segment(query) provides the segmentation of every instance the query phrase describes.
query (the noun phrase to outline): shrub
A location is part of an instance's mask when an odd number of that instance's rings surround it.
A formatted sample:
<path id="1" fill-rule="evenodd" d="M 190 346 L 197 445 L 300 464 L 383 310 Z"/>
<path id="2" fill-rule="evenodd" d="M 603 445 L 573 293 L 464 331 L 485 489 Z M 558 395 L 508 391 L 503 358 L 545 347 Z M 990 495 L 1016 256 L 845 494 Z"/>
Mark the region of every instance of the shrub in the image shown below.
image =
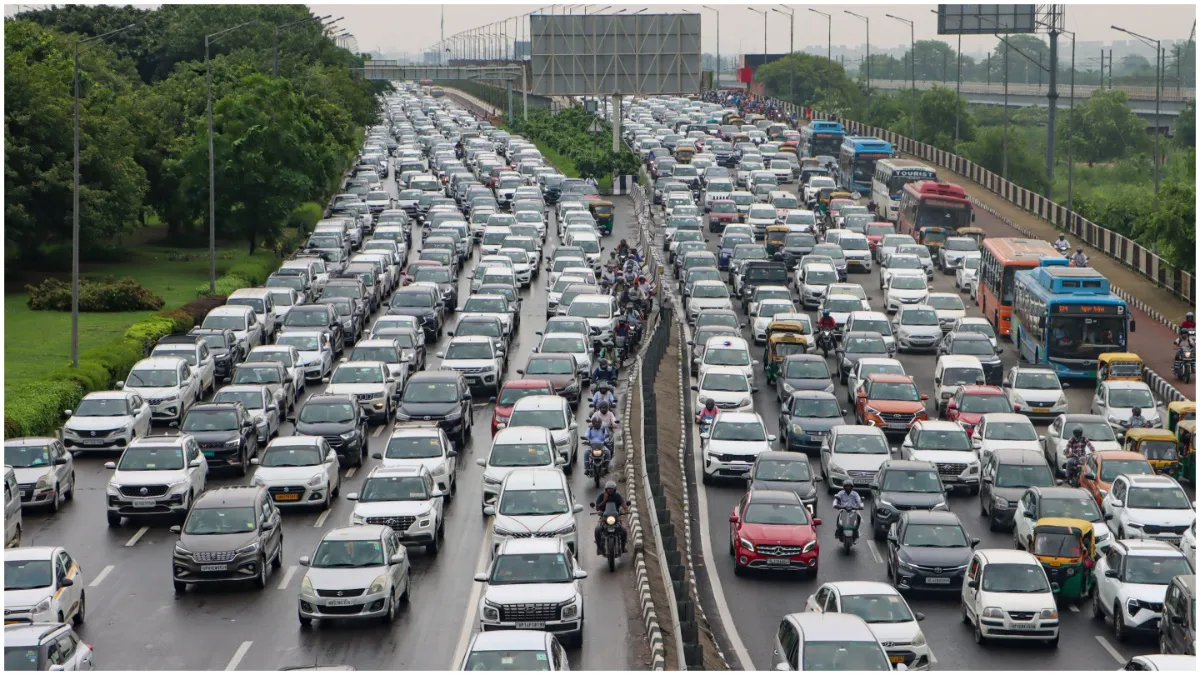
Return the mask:
<path id="1" fill-rule="evenodd" d="M 307 235 L 314 229 L 316 224 L 324 216 L 324 209 L 320 204 L 313 202 L 305 202 L 292 210 L 287 219 L 287 226 L 295 229 L 302 234 Z"/>
<path id="2" fill-rule="evenodd" d="M 155 317 L 162 317 L 171 320 L 174 324 L 171 334 L 185 333 L 191 329 L 197 322 L 189 312 L 178 309 L 165 310 L 156 314 Z"/>
<path id="3" fill-rule="evenodd" d="M 94 280 L 80 279 L 79 306 L 80 311 L 97 312 L 116 312 L 160 309 L 165 303 L 163 299 L 157 296 L 129 276 L 117 280 L 107 279 Z M 28 304 L 31 309 L 38 310 L 71 311 L 71 284 L 49 277 L 40 284 L 26 286 L 31 295 Z"/>
<path id="4" fill-rule="evenodd" d="M 5 403 L 5 437 L 34 436 L 49 435 L 59 426 L 63 410 L 75 408 L 84 393 L 78 382 L 68 381 L 38 380 L 6 388 Z"/>
<path id="5" fill-rule="evenodd" d="M 203 297 L 212 295 L 227 296 L 237 289 L 254 286 L 252 282 L 245 278 L 234 274 L 227 274 L 216 279 L 216 293 L 210 292 L 209 285 L 207 282 L 197 286 L 197 297 Z"/>
<path id="6" fill-rule="evenodd" d="M 176 323 L 173 319 L 157 316 L 132 324 L 124 334 L 124 339 L 139 343 L 144 351 L 155 344 L 158 339 L 175 332 Z"/>
<path id="7" fill-rule="evenodd" d="M 80 360 L 81 368 L 84 363 L 97 364 L 109 373 L 109 381 L 101 388 L 107 388 L 111 383 L 124 378 L 136 363 L 145 356 L 143 344 L 131 340 L 119 339 L 90 349 L 80 354 Z"/>
<path id="8" fill-rule="evenodd" d="M 186 313 L 193 319 L 193 326 L 199 326 L 210 311 L 215 308 L 224 305 L 227 299 L 226 295 L 206 295 L 183 305 L 176 311 Z"/>
<path id="9" fill-rule="evenodd" d="M 224 276 L 229 276 L 240 277 L 246 281 L 252 286 L 256 286 L 262 284 L 266 279 L 275 269 L 274 260 L 271 264 L 267 264 L 260 261 L 251 259 L 240 262 L 231 266 Z"/>
<path id="10" fill-rule="evenodd" d="M 84 392 L 98 391 L 108 389 L 114 381 L 113 377 L 107 368 L 99 362 L 86 360 L 81 358 L 78 367 L 65 366 L 54 371 L 48 375 L 48 380 L 73 382 L 79 385 Z"/>

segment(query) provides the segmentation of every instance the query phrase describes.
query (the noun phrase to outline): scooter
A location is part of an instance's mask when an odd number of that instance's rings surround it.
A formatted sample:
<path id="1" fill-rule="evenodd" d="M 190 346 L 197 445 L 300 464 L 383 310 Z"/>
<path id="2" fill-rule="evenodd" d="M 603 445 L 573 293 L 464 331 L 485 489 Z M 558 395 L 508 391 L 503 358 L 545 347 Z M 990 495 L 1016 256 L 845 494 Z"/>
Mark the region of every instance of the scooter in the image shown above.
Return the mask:
<path id="1" fill-rule="evenodd" d="M 844 551 L 848 553 L 857 541 L 858 537 L 858 531 L 861 519 L 857 512 L 861 509 L 844 507 L 839 509 L 839 513 L 837 521 L 837 527 L 835 533 L 836 538 L 842 542 Z"/>

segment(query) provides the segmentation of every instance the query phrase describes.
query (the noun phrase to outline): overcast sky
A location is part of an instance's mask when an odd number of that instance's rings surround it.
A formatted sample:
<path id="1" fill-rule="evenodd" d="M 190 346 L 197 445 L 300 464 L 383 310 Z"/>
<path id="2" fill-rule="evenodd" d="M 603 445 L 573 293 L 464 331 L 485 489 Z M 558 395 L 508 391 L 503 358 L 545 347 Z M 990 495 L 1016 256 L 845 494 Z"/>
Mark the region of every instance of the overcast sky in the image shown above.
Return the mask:
<path id="1" fill-rule="evenodd" d="M 340 24 L 356 36 L 360 50 L 392 54 L 421 52 L 439 40 L 439 24 L 444 6 L 445 36 L 532 11 L 542 6 L 476 2 L 450 4 L 329 4 L 311 5 L 315 13 L 346 17 Z M 801 5 L 750 4 L 756 9 L 785 8 L 795 9 L 795 47 L 826 44 L 827 24 L 825 18 L 807 10 L 810 6 L 833 16 L 833 45 L 857 46 L 865 42 L 864 22 L 842 12 L 843 8 L 870 18 L 872 49 L 907 46 L 910 36 L 908 26 L 885 16 L 889 13 L 915 21 L 916 39 L 937 39 L 936 5 L 893 4 L 849 5 L 830 3 L 809 3 Z M 1187 40 L 1196 17 L 1196 4 L 1068 4 L 1066 29 L 1076 31 L 1079 41 L 1113 42 L 1130 38 L 1109 28 L 1114 24 L 1156 39 Z M 762 51 L 763 18 L 745 5 L 712 0 L 706 4 L 720 10 L 722 56 Z M 701 12 L 704 51 L 716 52 L 716 15 L 697 4 L 635 4 L 612 0 L 589 6 L 589 12 L 612 5 L 608 13 L 628 6 L 631 11 L 645 7 L 648 13 L 683 11 Z M 768 21 L 768 52 L 786 52 L 789 46 L 789 18 L 772 12 Z M 986 52 L 996 41 L 991 37 L 963 37 L 963 52 Z M 955 41 L 955 36 L 945 36 L 939 39 Z M 508 21 L 510 34 L 515 22 Z"/>

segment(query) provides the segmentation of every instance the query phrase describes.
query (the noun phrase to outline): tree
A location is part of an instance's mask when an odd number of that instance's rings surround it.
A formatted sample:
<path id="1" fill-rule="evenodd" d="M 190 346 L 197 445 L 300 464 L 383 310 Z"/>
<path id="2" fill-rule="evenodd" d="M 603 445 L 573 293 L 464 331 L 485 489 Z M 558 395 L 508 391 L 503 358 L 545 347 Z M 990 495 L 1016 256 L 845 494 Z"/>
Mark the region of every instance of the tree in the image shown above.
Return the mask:
<path id="1" fill-rule="evenodd" d="M 1015 136 L 1010 138 L 1008 146 L 1008 179 L 1026 189 L 1039 193 L 1043 192 L 1048 182 L 1045 172 L 1044 164 L 1038 155 L 1036 146 L 1016 140 Z M 961 145 L 963 154 L 972 161 L 1001 176 L 1003 165 L 1003 130 L 994 126 L 979 131 L 975 140 Z"/>
<path id="2" fill-rule="evenodd" d="M 1195 101 L 1188 101 L 1180 113 L 1175 126 L 1173 140 L 1174 144 L 1180 147 L 1192 148 L 1196 148 L 1196 112 Z"/>
<path id="3" fill-rule="evenodd" d="M 754 77 L 764 84 L 765 89 L 771 96 L 788 100 L 799 105 L 812 105 L 818 91 L 823 91 L 825 98 L 840 101 L 854 110 L 860 110 L 865 101 L 862 91 L 847 77 L 842 65 L 821 57 L 797 52 L 758 68 Z M 794 97 L 789 95 L 794 86 Z"/>
<path id="4" fill-rule="evenodd" d="M 900 93 L 886 92 L 876 92 L 872 97 L 870 107 L 866 121 L 870 125 L 890 129 L 895 128 L 896 122 L 904 117 L 904 112 L 907 107 L 906 103 L 902 101 Z"/>
<path id="5" fill-rule="evenodd" d="M 955 126 L 955 109 L 958 108 L 958 136 L 961 141 L 968 141 L 975 137 L 975 129 L 971 114 L 964 99 L 960 98 L 954 90 L 946 87 L 935 87 L 930 90 L 922 92 L 918 98 L 916 124 L 918 140 L 948 150 L 954 150 Z M 893 128 L 894 131 L 904 133 L 908 128 Z"/>
<path id="6" fill-rule="evenodd" d="M 1145 124 L 1128 105 L 1126 92 L 1119 90 L 1097 90 L 1089 98 L 1076 104 L 1073 121 L 1068 115 L 1070 123 L 1068 128 L 1073 130 L 1076 156 L 1090 164 L 1126 158 L 1135 153 L 1148 151 L 1150 143 Z"/>

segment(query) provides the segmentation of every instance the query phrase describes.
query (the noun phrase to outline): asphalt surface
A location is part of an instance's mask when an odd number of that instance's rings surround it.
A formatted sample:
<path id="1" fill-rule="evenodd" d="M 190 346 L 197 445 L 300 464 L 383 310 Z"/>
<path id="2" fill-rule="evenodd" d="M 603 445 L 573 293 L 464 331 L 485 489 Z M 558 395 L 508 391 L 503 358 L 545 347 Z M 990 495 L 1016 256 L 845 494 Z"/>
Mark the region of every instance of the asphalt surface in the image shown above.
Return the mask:
<path id="1" fill-rule="evenodd" d="M 491 405 L 475 406 L 470 445 L 459 453 L 458 496 L 447 508 L 444 543 L 436 558 L 411 548 L 412 601 L 389 627 L 375 622 L 319 622 L 302 630 L 297 619 L 297 597 L 305 569 L 295 563 L 301 555 L 311 555 L 325 531 L 348 524 L 353 504 L 343 496 L 360 488 L 364 478 L 377 463 L 369 454 L 384 451 L 392 424 L 371 427 L 370 449 L 361 468 L 344 468 L 341 495 L 326 512 L 285 510 L 283 568 L 272 573 L 265 591 L 235 584 L 191 587 L 185 595 L 174 595 L 171 576 L 172 550 L 177 537 L 167 530 L 171 522 L 139 522 L 112 529 L 105 524 L 105 487 L 111 473 L 102 464 L 117 458 L 118 453 L 92 453 L 75 457 L 76 497 L 57 514 L 27 510 L 23 515 L 24 545 L 62 545 L 81 563 L 86 584 L 87 622 L 78 629 L 82 639 L 96 649 L 98 665 L 105 670 L 274 670 L 284 666 L 348 664 L 359 670 L 455 670 L 478 623 L 477 604 L 482 587 L 472 576 L 486 567 L 490 524 L 480 513 L 482 469 L 474 461 L 490 449 Z M 580 563 L 590 574 L 583 582 L 585 633 L 582 648 L 567 649 L 572 670 L 632 670 L 634 650 L 620 647 L 644 639 L 637 621 L 629 625 L 633 600 L 631 558 L 627 554 L 614 574 L 594 552 L 587 504 L 596 497 L 581 470 L 568 477 L 576 501 L 586 508 L 577 518 L 580 525 Z M 523 295 L 523 328 L 513 345 L 506 377 L 514 379 L 536 343 L 534 333 L 545 324 L 545 275 L 541 275 Z M 632 204 L 628 198 L 617 197 L 614 233 L 603 241 L 608 248 L 632 233 Z M 248 484 L 253 474 L 241 479 L 210 477 L 209 487 Z M 459 278 L 459 299 L 469 296 L 470 261 Z M 429 370 L 437 367 L 436 354 L 450 339 L 448 334 L 436 345 L 428 345 Z M 546 250 L 551 251 L 559 244 L 551 210 Z M 305 396 L 324 390 L 325 384 L 308 385 Z M 414 227 L 414 246 L 420 247 L 420 227 Z M 292 424 L 284 423 L 280 436 L 292 434 Z M 448 315 L 447 330 L 455 326 L 457 315 Z M 393 176 L 383 181 L 395 196 Z M 581 402 L 577 416 L 589 412 Z"/>
<path id="2" fill-rule="evenodd" d="M 722 592 L 715 599 L 727 606 L 727 615 L 718 610 L 727 635 L 742 643 L 751 663 L 741 663 L 743 670 L 771 668 L 774 637 L 783 615 L 804 610 L 805 601 L 823 582 L 855 580 L 888 581 L 883 555 L 887 547 L 865 535 L 849 555 L 841 552 L 829 523 L 817 527 L 821 551 L 816 580 L 751 572 L 743 577 L 734 576 L 734 559 L 728 554 L 729 516 L 745 492 L 744 484 L 731 482 L 696 486 L 708 509 L 705 536 L 713 557 L 705 564 L 718 575 Z M 906 596 L 913 611 L 926 614 L 921 627 L 935 656 L 934 670 L 1106 670 L 1125 664 L 1132 655 L 1158 653 L 1153 639 L 1120 644 L 1112 637 L 1112 628 L 1091 620 L 1089 604 L 1062 608 L 1060 645 L 1057 650 L 1021 643 L 994 643 L 982 648 L 974 643 L 969 629 L 961 623 L 961 604 L 957 592 L 942 597 Z M 1012 533 L 989 531 L 986 518 L 980 516 L 979 498 L 957 490 L 947 501 L 972 536 L 981 539 L 978 548 L 1014 549 Z M 773 433 L 783 436 L 778 427 L 779 404 L 760 364 L 755 367 L 760 390 L 754 395 L 755 408 Z M 922 392 L 932 394 L 936 355 L 897 355 Z M 876 263 L 871 273 L 851 273 L 846 281 L 862 285 L 874 311 L 884 311 Z M 1088 412 L 1093 390 L 1085 384 L 1066 389 L 1071 412 Z M 930 291 L 956 292 L 953 276 L 936 272 Z M 832 511 L 832 500 L 820 482 L 818 516 L 827 519 Z M 835 379 L 836 395 L 848 413 L 844 419 L 854 425 L 853 411 L 846 402 L 847 388 Z M 1001 342 L 1005 370 L 1017 364 L 1017 355 L 1010 342 Z M 721 235 L 705 230 L 710 250 L 716 254 Z M 970 316 L 981 316 L 966 294 L 961 295 Z M 752 357 L 761 361 L 763 346 L 752 346 Z M 738 656 L 728 643 L 721 645 L 732 661 Z M 819 456 L 809 456 L 816 474 L 820 473 Z M 748 318 L 742 336 L 752 343 Z M 694 407 L 695 393 L 688 392 L 688 408 Z M 894 452 L 902 439 L 890 439 Z M 661 211 L 655 206 L 655 219 L 661 223 Z M 938 418 L 930 401 L 931 420 Z M 831 373 L 837 366 L 830 356 Z M 743 318 L 739 302 L 734 308 Z M 1044 433 L 1046 425 L 1038 425 L 1039 433 Z M 701 455 L 697 444 L 693 456 Z M 715 612 L 707 610 L 711 621 Z M 694 465 L 699 476 L 700 463 Z"/>

